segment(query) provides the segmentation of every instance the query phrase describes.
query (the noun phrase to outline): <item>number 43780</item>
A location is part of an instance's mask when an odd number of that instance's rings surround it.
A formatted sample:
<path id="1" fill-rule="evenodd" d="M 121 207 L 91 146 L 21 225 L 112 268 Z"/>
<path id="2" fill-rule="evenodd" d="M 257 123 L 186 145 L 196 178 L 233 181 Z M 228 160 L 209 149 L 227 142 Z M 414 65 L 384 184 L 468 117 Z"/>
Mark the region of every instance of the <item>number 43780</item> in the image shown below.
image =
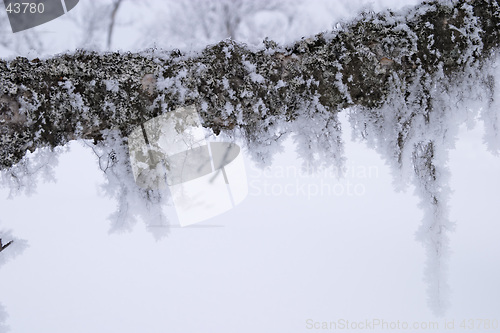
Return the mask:
<path id="1" fill-rule="evenodd" d="M 495 319 L 491 320 L 487 319 L 470 319 L 468 320 L 464 320 L 460 322 L 460 328 L 465 329 L 498 329 L 499 325 L 499 321 Z"/>
<path id="2" fill-rule="evenodd" d="M 7 13 L 11 14 L 12 13 L 16 14 L 23 13 L 23 14 L 28 13 L 34 14 L 39 13 L 43 13 L 44 11 L 44 7 L 43 3 L 9 3 L 7 7 L 6 8 Z"/>

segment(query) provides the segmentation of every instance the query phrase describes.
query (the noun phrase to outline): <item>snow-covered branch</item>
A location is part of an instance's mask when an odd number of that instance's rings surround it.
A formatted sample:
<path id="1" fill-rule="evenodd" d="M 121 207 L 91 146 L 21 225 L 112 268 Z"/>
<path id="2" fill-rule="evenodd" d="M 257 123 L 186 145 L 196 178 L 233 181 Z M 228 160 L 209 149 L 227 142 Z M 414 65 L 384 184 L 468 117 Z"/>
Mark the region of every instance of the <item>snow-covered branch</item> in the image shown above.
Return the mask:
<path id="1" fill-rule="evenodd" d="M 441 84 L 450 86 L 456 77 L 472 66 L 478 66 L 497 48 L 500 38 L 500 10 L 498 1 L 480 1 L 427 2 L 400 13 L 369 13 L 335 31 L 322 33 L 283 48 L 268 40 L 266 49 L 255 50 L 229 39 L 205 48 L 202 52 L 187 55 L 174 51 L 167 53 L 152 50 L 138 54 L 126 53 L 100 53 L 80 51 L 43 60 L 20 58 L 0 62 L 0 168 L 6 169 L 20 161 L 27 151 L 46 146 L 55 147 L 77 138 L 101 141 L 103 130 L 118 129 L 124 137 L 139 124 L 160 114 L 184 105 L 195 104 L 200 112 L 204 126 L 212 128 L 215 133 L 239 128 L 250 145 L 259 143 L 259 134 L 272 132 L 279 135 L 279 124 L 292 122 L 301 116 L 301 110 L 312 105 L 333 114 L 347 107 L 355 105 L 370 109 L 378 109 L 395 89 L 408 95 L 413 85 L 423 83 L 436 73 L 443 73 Z M 417 102 L 424 106 L 428 97 L 424 91 Z"/>

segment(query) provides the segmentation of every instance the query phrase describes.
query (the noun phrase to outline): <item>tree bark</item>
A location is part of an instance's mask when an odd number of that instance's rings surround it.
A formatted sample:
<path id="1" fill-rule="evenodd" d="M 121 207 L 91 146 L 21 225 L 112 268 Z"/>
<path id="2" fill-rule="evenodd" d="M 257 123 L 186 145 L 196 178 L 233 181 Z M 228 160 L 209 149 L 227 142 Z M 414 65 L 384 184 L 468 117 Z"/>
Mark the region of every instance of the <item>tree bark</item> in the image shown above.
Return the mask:
<path id="1" fill-rule="evenodd" d="M 255 50 L 230 39 L 207 47 L 201 52 L 187 55 L 178 51 L 162 52 L 151 50 L 140 53 L 102 53 L 79 51 L 41 60 L 30 60 L 20 57 L 8 61 L 0 60 L 0 169 L 7 169 L 21 160 L 27 151 L 46 146 L 55 147 L 74 139 L 93 139 L 95 143 L 103 140 L 103 130 L 117 129 L 125 136 L 142 123 L 160 114 L 184 105 L 196 104 L 204 124 L 215 132 L 239 128 L 250 142 L 256 133 L 280 121 L 294 121 L 305 103 L 315 99 L 330 112 L 335 113 L 349 106 L 358 105 L 369 109 L 381 106 L 391 89 L 407 90 L 415 82 L 441 71 L 449 82 L 471 65 L 481 64 L 498 48 L 500 37 L 500 0 L 472 0 L 442 3 L 436 2 L 424 3 L 402 13 L 367 13 L 342 28 L 299 41 L 285 48 L 267 40 L 265 49 Z"/>

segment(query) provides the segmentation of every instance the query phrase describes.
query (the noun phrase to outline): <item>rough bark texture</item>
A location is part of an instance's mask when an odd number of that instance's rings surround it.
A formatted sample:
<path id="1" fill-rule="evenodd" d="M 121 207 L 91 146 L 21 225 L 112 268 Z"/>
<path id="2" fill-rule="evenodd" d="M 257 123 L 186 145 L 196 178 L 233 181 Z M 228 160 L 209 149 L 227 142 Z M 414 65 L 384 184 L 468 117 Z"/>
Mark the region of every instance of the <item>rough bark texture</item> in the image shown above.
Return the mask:
<path id="1" fill-rule="evenodd" d="M 9 168 L 21 160 L 27 151 L 46 146 L 57 147 L 77 138 L 102 140 L 102 130 L 118 128 L 124 137 L 142 122 L 182 105 L 195 104 L 200 112 L 204 126 L 212 128 L 215 133 L 239 127 L 251 143 L 255 134 L 278 121 L 294 121 L 305 102 L 316 99 L 329 111 L 335 113 L 348 106 L 359 105 L 369 109 L 381 106 L 391 89 L 407 90 L 413 82 L 441 70 L 450 82 L 468 66 L 479 63 L 497 49 L 500 41 L 500 17 L 499 0 L 477 0 L 424 3 L 404 13 L 368 14 L 335 31 L 323 33 L 297 42 L 287 47 L 280 47 L 268 40 L 265 49 L 255 50 L 230 40 L 223 41 L 196 54 L 184 55 L 177 51 L 162 53 L 152 51 L 139 54 L 125 53 L 100 53 L 80 51 L 43 60 L 29 60 L 21 57 L 8 61 L 0 60 L 0 169 Z"/>

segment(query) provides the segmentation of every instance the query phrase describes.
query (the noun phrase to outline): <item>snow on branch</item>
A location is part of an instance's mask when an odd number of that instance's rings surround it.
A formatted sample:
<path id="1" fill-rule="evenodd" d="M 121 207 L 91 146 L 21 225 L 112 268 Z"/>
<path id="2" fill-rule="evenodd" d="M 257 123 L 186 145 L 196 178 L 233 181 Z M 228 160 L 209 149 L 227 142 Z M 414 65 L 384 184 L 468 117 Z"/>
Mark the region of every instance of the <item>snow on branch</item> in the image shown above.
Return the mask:
<path id="1" fill-rule="evenodd" d="M 203 125 L 212 129 L 217 134 L 221 131 L 239 129 L 251 147 L 269 143 L 267 139 L 262 141 L 260 134 L 277 134 L 279 125 L 298 119 L 305 107 L 326 110 L 332 114 L 353 105 L 374 109 L 384 104 L 389 94 L 395 89 L 405 92 L 418 80 L 422 81 L 437 72 L 444 73 L 443 81 L 452 82 L 456 75 L 488 58 L 499 42 L 500 12 L 498 1 L 467 1 L 428 2 L 402 12 L 367 13 L 338 30 L 319 34 L 282 48 L 269 40 L 265 49 L 255 50 L 231 40 L 225 40 L 198 53 L 186 55 L 176 51 L 168 53 L 153 51 L 138 54 L 126 53 L 100 53 L 79 51 L 42 60 L 21 58 L 0 62 L 0 169 L 10 168 L 21 160 L 26 152 L 42 147 L 58 147 L 74 139 L 92 139 L 96 143 L 102 141 L 104 130 L 119 130 L 125 137 L 140 123 L 181 106 L 195 103 L 203 119 Z M 424 104 L 426 95 L 420 96 Z"/>

